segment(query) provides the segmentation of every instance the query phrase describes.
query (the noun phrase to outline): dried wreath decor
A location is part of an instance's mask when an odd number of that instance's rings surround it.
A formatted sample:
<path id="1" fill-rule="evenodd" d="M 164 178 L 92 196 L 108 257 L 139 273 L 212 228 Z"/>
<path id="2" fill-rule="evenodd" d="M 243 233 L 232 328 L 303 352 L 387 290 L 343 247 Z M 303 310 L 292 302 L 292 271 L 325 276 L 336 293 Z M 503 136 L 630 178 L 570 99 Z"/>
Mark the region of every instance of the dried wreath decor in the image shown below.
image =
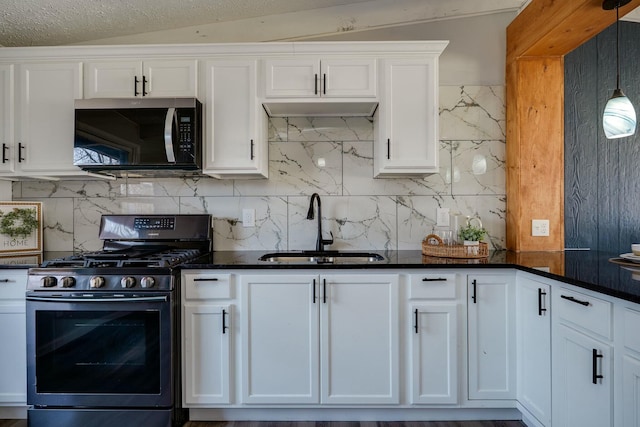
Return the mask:
<path id="1" fill-rule="evenodd" d="M 25 238 L 31 234 L 39 225 L 35 209 L 15 208 L 13 210 L 7 213 L 0 211 L 0 233 L 15 238 L 20 237 Z"/>

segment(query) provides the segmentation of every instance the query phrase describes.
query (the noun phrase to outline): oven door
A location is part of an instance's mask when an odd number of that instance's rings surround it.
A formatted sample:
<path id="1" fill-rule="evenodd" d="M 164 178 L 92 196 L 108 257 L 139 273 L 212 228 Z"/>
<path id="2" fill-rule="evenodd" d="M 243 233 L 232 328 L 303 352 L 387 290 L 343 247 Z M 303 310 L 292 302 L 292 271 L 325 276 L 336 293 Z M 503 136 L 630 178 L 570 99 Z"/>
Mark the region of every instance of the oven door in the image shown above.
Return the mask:
<path id="1" fill-rule="evenodd" d="M 95 293 L 90 295 L 53 293 L 46 295 L 40 292 L 28 292 L 26 300 L 27 322 L 27 377 L 28 381 L 27 400 L 29 405 L 57 407 L 83 406 L 90 407 L 168 407 L 172 406 L 173 347 L 171 330 L 173 321 L 171 293 L 129 294 L 105 294 Z"/>

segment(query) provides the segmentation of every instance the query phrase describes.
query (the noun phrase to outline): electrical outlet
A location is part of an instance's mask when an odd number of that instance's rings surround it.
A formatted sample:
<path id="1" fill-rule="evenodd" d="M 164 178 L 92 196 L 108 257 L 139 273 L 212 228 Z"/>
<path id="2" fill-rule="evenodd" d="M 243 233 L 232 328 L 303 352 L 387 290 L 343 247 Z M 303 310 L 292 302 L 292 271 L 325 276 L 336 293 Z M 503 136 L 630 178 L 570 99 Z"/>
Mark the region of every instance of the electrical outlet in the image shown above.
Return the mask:
<path id="1" fill-rule="evenodd" d="M 450 224 L 450 216 L 449 218 L 450 209 L 448 208 L 437 208 L 436 213 L 436 225 L 439 226 L 448 227 Z"/>
<path id="2" fill-rule="evenodd" d="M 246 208 L 242 210 L 242 219 L 243 227 L 255 227 L 255 209 L 247 208 Z"/>
<path id="3" fill-rule="evenodd" d="M 549 236 L 549 220 L 547 219 L 533 219 L 532 222 L 532 236 Z"/>

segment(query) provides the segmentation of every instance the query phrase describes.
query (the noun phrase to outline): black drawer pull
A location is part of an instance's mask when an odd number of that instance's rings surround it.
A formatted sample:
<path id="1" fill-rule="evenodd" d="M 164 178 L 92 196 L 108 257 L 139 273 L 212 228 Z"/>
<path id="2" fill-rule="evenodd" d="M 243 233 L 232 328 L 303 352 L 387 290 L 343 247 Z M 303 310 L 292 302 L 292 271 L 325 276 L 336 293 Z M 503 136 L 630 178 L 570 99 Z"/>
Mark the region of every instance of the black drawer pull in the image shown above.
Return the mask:
<path id="1" fill-rule="evenodd" d="M 544 296 L 548 295 L 547 294 L 542 288 L 538 288 L 538 312 L 539 316 L 543 316 L 544 314 L 547 310 L 544 306 L 543 302 Z"/>
<path id="2" fill-rule="evenodd" d="M 228 313 L 224 308 L 222 311 L 222 334 L 225 334 L 227 329 L 229 329 L 227 325 L 226 324 L 226 317 Z"/>
<path id="3" fill-rule="evenodd" d="M 7 162 L 8 160 L 6 153 L 9 148 L 4 142 L 2 145 L 2 162 L 3 164 Z"/>
<path id="4" fill-rule="evenodd" d="M 441 278 L 423 278 L 422 281 L 425 282 L 434 282 L 447 281 L 447 279 L 445 278 L 439 277 Z"/>
<path id="5" fill-rule="evenodd" d="M 471 298 L 474 304 L 477 303 L 476 293 L 477 289 L 477 282 L 475 279 L 472 281 L 473 291 Z"/>
<path id="6" fill-rule="evenodd" d="M 139 92 L 138 91 L 138 85 L 139 81 L 137 76 L 134 76 L 134 97 L 136 97 L 141 93 Z"/>
<path id="7" fill-rule="evenodd" d="M 415 322 L 414 329 L 416 334 L 419 333 L 418 326 L 419 318 L 419 314 L 418 309 L 415 309 L 414 314 L 415 318 Z"/>
<path id="8" fill-rule="evenodd" d="M 316 301 L 316 281 L 317 280 L 313 279 L 313 284 L 312 292 L 313 294 L 312 301 L 315 305 Z"/>
<path id="9" fill-rule="evenodd" d="M 193 281 L 196 282 L 204 281 L 209 282 L 209 281 L 214 282 L 212 281 L 217 281 L 220 279 L 216 278 L 194 278 Z"/>
<path id="10" fill-rule="evenodd" d="M 604 358 L 603 357 L 603 355 L 598 353 L 597 349 L 593 349 L 592 352 L 592 380 L 593 384 L 598 384 L 598 379 L 603 379 L 604 375 L 598 374 L 598 359 Z"/>
<path id="11" fill-rule="evenodd" d="M 590 306 L 591 304 L 587 301 L 585 301 L 579 300 L 571 296 L 561 295 L 561 299 L 562 298 L 572 302 L 585 306 Z"/>

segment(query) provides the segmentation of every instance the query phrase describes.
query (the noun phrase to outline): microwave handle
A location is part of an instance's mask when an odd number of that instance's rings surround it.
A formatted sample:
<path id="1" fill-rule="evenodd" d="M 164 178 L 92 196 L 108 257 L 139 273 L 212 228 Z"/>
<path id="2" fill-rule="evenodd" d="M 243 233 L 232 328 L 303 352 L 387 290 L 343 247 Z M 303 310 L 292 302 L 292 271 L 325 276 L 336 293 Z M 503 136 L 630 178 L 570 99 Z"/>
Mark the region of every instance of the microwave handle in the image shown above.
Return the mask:
<path id="1" fill-rule="evenodd" d="M 172 137 L 173 133 L 173 125 L 174 117 L 176 113 L 174 108 L 168 108 L 165 120 L 164 136 L 165 148 L 168 163 L 175 163 L 176 161 L 173 148 L 173 141 Z"/>

